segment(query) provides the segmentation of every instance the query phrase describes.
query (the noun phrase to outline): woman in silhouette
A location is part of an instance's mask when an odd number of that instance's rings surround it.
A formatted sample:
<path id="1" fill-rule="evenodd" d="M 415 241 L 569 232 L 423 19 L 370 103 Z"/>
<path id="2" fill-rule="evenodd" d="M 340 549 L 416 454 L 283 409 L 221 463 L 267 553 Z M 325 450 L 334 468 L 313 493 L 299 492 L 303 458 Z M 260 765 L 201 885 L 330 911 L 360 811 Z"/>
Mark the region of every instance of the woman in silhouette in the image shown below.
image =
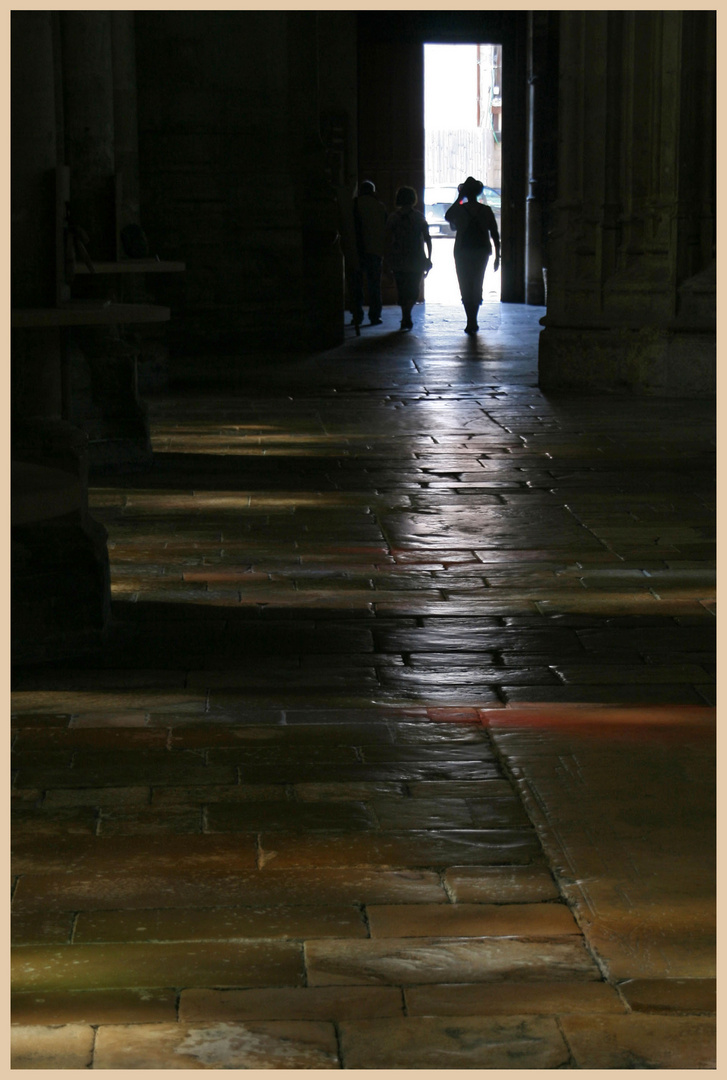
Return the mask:
<path id="1" fill-rule="evenodd" d="M 481 303 L 484 274 L 494 243 L 495 253 L 494 270 L 498 270 L 500 263 L 500 239 L 496 219 L 490 207 L 477 201 L 485 186 L 471 176 L 458 186 L 459 196 L 445 214 L 445 218 L 456 232 L 454 251 L 455 266 L 463 304 L 467 318 L 466 333 L 476 333 L 479 328 L 477 322 L 477 312 Z"/>
<path id="2" fill-rule="evenodd" d="M 400 329 L 405 330 L 413 329 L 411 314 L 420 292 L 422 277 L 431 267 L 432 243 L 427 222 L 423 214 L 414 209 L 417 202 L 417 193 L 412 187 L 404 186 L 398 189 L 395 200 L 396 209 L 389 217 L 387 223 L 387 255 L 395 278 L 402 315 Z"/>

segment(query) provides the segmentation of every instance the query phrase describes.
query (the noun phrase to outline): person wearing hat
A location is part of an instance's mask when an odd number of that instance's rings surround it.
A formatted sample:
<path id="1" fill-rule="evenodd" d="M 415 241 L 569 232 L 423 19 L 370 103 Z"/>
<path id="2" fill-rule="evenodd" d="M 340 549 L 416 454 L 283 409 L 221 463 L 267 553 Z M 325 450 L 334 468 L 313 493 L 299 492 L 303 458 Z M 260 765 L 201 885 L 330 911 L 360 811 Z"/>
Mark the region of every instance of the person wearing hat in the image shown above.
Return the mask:
<path id="1" fill-rule="evenodd" d="M 466 333 L 476 333 L 479 328 L 477 322 L 477 313 L 482 300 L 483 281 L 486 267 L 494 244 L 495 254 L 494 270 L 498 270 L 500 263 L 500 237 L 494 213 L 490 207 L 477 201 L 485 186 L 481 182 L 470 176 L 458 188 L 458 197 L 445 214 L 445 218 L 456 233 L 454 249 L 455 264 L 462 301 L 467 318 Z"/>

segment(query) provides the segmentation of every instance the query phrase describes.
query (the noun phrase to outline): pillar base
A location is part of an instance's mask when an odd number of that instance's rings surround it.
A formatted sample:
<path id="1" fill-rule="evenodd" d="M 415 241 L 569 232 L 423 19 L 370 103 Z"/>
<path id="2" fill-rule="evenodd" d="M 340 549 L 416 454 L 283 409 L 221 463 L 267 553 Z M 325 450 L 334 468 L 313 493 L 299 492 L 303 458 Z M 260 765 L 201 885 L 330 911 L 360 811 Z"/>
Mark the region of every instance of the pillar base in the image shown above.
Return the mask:
<path id="1" fill-rule="evenodd" d="M 101 644 L 110 615 L 109 567 L 105 528 L 79 510 L 67 514 L 13 525 L 11 532 L 12 576 L 11 599 L 12 611 L 12 663 L 35 663 L 77 655 Z"/>
<path id="2" fill-rule="evenodd" d="M 91 474 L 150 468 L 153 460 L 146 406 L 138 395 L 137 374 L 138 347 L 115 338 L 104 332 L 94 335 L 86 331 L 67 347 L 70 388 L 70 420 L 87 435 L 88 443 L 89 467 Z"/>
<path id="3" fill-rule="evenodd" d="M 716 334 L 712 331 L 681 331 L 651 328 L 633 329 L 601 329 L 550 327 L 546 326 L 539 338 L 539 386 L 545 390 L 570 390 L 583 392 L 630 393 L 659 396 L 682 396 L 695 397 L 714 394 L 716 390 Z"/>

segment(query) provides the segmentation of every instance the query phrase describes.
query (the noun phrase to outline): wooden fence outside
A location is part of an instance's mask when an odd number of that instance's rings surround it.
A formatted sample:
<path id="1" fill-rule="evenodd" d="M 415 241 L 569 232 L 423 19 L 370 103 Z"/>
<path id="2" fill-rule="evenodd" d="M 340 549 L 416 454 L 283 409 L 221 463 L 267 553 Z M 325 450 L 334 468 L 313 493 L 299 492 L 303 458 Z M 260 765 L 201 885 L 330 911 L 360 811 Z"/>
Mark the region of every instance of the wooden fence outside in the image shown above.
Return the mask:
<path id="1" fill-rule="evenodd" d="M 428 186 L 449 186 L 460 182 L 468 175 L 475 176 L 491 187 L 501 188 L 501 146 L 495 140 L 492 130 L 486 127 L 469 129 L 449 130 L 427 130 L 425 144 L 425 173 Z"/>

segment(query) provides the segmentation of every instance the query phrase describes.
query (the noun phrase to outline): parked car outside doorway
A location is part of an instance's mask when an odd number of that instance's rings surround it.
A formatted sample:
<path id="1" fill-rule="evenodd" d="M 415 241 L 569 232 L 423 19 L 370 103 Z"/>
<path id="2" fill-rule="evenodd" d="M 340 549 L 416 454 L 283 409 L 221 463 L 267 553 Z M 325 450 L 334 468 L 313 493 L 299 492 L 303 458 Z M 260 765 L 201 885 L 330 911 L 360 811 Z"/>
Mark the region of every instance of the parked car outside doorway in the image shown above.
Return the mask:
<path id="1" fill-rule="evenodd" d="M 424 213 L 429 226 L 430 233 L 433 238 L 439 236 L 454 237 L 454 231 L 444 217 L 446 211 L 451 206 L 458 194 L 458 189 L 456 185 L 425 188 L 424 198 L 425 202 Z M 485 186 L 478 201 L 486 203 L 492 208 L 499 228 L 500 224 L 501 200 L 501 189 Z"/>

